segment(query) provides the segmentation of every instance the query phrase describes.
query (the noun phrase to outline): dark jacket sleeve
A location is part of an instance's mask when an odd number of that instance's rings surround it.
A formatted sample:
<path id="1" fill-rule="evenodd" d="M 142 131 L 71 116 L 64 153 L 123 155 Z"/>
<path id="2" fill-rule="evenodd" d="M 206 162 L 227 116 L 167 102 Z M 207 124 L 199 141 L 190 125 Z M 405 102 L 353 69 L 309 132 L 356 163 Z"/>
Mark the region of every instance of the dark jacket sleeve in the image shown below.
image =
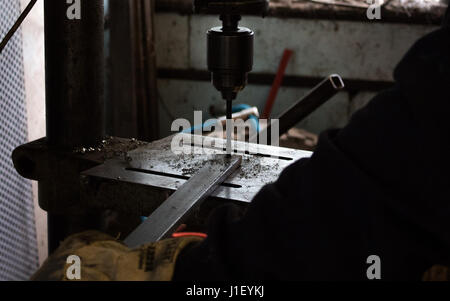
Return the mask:
<path id="1" fill-rule="evenodd" d="M 284 170 L 276 183 L 264 187 L 256 196 L 242 218 L 232 206 L 221 207 L 212 215 L 207 240 L 186 250 L 177 263 L 176 280 L 188 279 L 205 280 L 254 280 L 259 279 L 316 280 L 367 280 L 367 256 L 374 255 L 381 257 L 382 279 L 420 279 L 425 270 L 436 264 L 450 264 L 450 218 L 449 137 L 450 95 L 448 88 L 450 84 L 450 33 L 447 27 L 427 35 L 415 44 L 396 69 L 395 74 L 396 85 L 390 90 L 380 93 L 363 109 L 354 115 L 349 124 L 343 129 L 324 132 L 320 137 L 318 147 L 311 158 L 298 161 Z"/>

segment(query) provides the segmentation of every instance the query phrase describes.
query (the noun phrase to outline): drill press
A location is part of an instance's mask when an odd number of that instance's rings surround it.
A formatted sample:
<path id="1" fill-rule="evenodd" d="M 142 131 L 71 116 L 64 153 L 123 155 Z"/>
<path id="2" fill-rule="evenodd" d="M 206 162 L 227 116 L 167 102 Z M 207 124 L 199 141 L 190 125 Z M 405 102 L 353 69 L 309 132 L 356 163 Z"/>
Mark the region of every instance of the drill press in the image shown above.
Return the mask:
<path id="1" fill-rule="evenodd" d="M 265 16 L 268 10 L 269 0 L 246 0 L 234 1 L 212 0 L 195 0 L 195 11 L 199 13 L 219 14 L 223 26 L 211 28 L 207 34 L 207 59 L 208 69 L 212 75 L 212 82 L 215 88 L 221 93 L 223 98 L 226 102 L 227 122 L 227 154 L 231 156 L 232 110 L 232 103 L 236 98 L 239 91 L 243 90 L 247 83 L 248 73 L 252 70 L 253 64 L 253 50 L 254 34 L 252 30 L 244 27 L 239 27 L 239 22 L 242 14 L 253 14 Z"/>

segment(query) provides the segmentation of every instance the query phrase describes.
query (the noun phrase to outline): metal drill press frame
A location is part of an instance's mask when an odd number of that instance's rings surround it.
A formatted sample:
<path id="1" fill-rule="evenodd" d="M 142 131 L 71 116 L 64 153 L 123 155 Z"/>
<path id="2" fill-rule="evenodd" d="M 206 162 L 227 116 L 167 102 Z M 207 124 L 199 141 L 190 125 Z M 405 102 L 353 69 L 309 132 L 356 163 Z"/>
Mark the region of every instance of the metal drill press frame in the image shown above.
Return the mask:
<path id="1" fill-rule="evenodd" d="M 90 205 L 83 202 L 81 195 L 84 186 L 90 186 L 80 174 L 84 171 L 102 164 L 108 159 L 114 158 L 123 160 L 127 152 L 146 144 L 132 139 L 111 138 L 103 141 L 105 134 L 103 85 L 104 81 L 104 53 L 103 49 L 104 29 L 103 0 L 93 0 L 85 1 L 82 6 L 82 22 L 73 22 L 66 18 L 67 4 L 65 0 L 44 0 L 45 32 L 46 96 L 47 137 L 18 147 L 12 154 L 14 165 L 19 174 L 26 178 L 39 182 L 39 206 L 48 212 L 49 246 L 50 252 L 56 249 L 61 241 L 70 234 L 90 229 L 97 229 L 99 217 L 96 212 L 89 213 Z M 223 6 L 221 1 L 199 1 L 196 7 L 203 7 L 210 11 L 217 9 L 234 12 L 234 4 L 239 4 L 237 12 L 245 13 L 246 8 L 253 10 L 257 6 L 268 1 L 229 1 Z M 88 152 L 75 152 L 75 148 L 85 146 Z"/>
<path id="2" fill-rule="evenodd" d="M 178 189 L 181 181 L 185 180 L 184 174 L 163 178 L 160 170 L 154 170 L 157 166 L 142 167 L 134 166 L 128 159 L 133 154 L 142 154 L 147 163 L 168 151 L 168 137 L 152 145 L 132 139 L 110 138 L 104 140 L 103 76 L 104 69 L 103 42 L 103 0 L 89 0 L 84 6 L 83 19 L 89 26 L 70 23 L 65 17 L 66 0 L 45 0 L 45 13 L 47 137 L 18 147 L 12 154 L 14 165 L 21 176 L 39 182 L 39 205 L 49 213 L 49 246 L 50 252 L 57 248 L 61 240 L 74 233 L 98 228 L 99 216 L 97 211 L 109 208 L 130 212 L 135 215 L 147 215 L 156 210 L 167 198 L 169 192 Z M 242 147 L 242 154 L 247 163 L 243 164 L 243 171 L 232 176 L 230 180 L 236 182 L 220 188 L 213 195 L 217 199 L 247 204 L 258 190 L 269 181 L 275 181 L 278 174 L 289 164 L 301 158 L 311 156 L 308 152 L 235 142 L 238 151 Z M 255 13 L 255 7 L 264 15 L 268 1 L 228 1 L 222 11 L 222 19 L 231 35 L 241 34 L 236 28 L 240 13 Z M 264 176 L 258 176 L 260 172 L 247 177 L 247 170 L 255 158 L 269 159 L 271 168 L 264 171 Z M 243 30 L 242 48 L 249 50 L 248 44 L 251 30 Z M 208 1 L 210 13 L 226 2 Z M 260 147 L 251 155 L 247 154 L 247 147 Z M 212 41 L 221 43 L 229 38 L 220 37 L 217 41 L 213 36 Z M 245 82 L 248 64 L 246 68 L 236 70 L 244 74 Z M 206 158 L 199 158 L 196 162 L 202 166 Z M 78 146 L 86 146 L 87 150 L 75 151 Z M 244 58 L 249 63 L 248 55 L 251 51 L 245 51 Z M 273 153 L 283 154 L 278 158 L 272 158 Z M 229 69 L 212 71 L 230 73 Z M 273 172 L 271 177 L 266 176 L 268 171 Z M 172 172 L 178 172 L 179 168 L 175 167 Z M 208 206 L 213 208 L 213 203 L 209 202 Z M 141 162 L 135 159 L 134 164 Z M 233 5 L 239 5 L 237 10 Z"/>

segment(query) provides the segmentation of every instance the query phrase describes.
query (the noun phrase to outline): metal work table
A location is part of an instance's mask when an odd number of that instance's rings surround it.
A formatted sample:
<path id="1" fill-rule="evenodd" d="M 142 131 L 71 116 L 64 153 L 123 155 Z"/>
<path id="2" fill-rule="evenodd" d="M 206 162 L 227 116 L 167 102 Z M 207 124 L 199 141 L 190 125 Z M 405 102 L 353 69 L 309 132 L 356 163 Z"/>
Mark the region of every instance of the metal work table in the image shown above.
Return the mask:
<path id="1" fill-rule="evenodd" d="M 168 196 L 171 192 L 175 191 L 207 163 L 217 159 L 217 154 L 225 154 L 223 147 L 224 139 L 182 134 L 190 142 L 183 145 L 184 150 L 192 150 L 193 154 L 176 154 L 170 150 L 173 136 L 143 146 L 131 151 L 122 159 L 115 158 L 107 160 L 103 164 L 83 172 L 84 194 L 88 202 L 95 202 L 104 206 L 111 206 L 135 214 L 148 215 L 156 209 Z M 242 167 L 233 174 L 211 195 L 219 200 L 241 203 L 249 203 L 260 189 L 265 185 L 275 181 L 283 169 L 299 159 L 309 157 L 312 153 L 304 151 L 271 146 L 251 144 L 235 141 L 233 145 L 236 153 L 242 156 Z M 212 147 L 201 147 L 206 140 Z"/>

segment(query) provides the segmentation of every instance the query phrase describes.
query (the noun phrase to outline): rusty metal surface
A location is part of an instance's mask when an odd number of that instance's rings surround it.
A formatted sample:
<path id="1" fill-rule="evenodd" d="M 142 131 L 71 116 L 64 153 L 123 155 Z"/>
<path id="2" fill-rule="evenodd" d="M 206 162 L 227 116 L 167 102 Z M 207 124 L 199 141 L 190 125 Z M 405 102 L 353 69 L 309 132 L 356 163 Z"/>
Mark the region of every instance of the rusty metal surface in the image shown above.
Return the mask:
<path id="1" fill-rule="evenodd" d="M 269 8 L 269 16 L 273 17 L 286 18 L 321 19 L 360 21 L 367 21 L 366 14 L 364 8 L 339 6 L 320 3 L 315 3 L 311 1 L 281 0 L 271 0 Z M 414 24 L 432 24 L 439 25 L 445 13 L 446 5 L 443 3 L 429 1 L 430 5 L 426 5 L 426 1 L 416 1 L 410 0 L 406 1 L 400 0 L 390 0 L 382 9 L 382 18 L 379 22 Z M 193 0 L 156 0 L 156 12 L 177 12 L 181 14 L 193 14 Z"/>
<path id="2" fill-rule="evenodd" d="M 104 35 L 104 19 L 103 0 L 96 0 L 84 1 L 81 10 L 82 21 L 72 20 L 67 17 L 68 2 L 64 0 L 44 0 L 45 33 L 45 49 L 46 97 L 46 127 L 48 144 L 54 147 L 68 149 L 85 144 L 95 144 L 100 142 L 105 135 L 104 120 L 104 45 L 103 41 Z"/>
<path id="3" fill-rule="evenodd" d="M 106 89 L 109 96 L 107 106 L 107 133 L 115 136 L 126 137 L 133 137 L 146 141 L 153 141 L 159 138 L 159 124 L 158 103 L 156 79 L 156 62 L 154 34 L 154 0 L 136 0 L 132 1 L 116 0 L 109 3 L 110 55 L 107 63 L 109 80 Z"/>
<path id="4" fill-rule="evenodd" d="M 106 191 L 114 190 L 120 194 L 120 187 L 132 186 L 140 189 L 141 192 L 173 192 L 179 188 L 208 162 L 217 160 L 217 154 L 225 154 L 225 143 L 223 139 L 182 134 L 189 142 L 191 137 L 194 147 L 189 143 L 182 145 L 185 150 L 199 151 L 199 154 L 176 154 L 171 151 L 172 136 L 166 138 L 128 152 L 128 160 L 119 159 L 107 160 L 101 165 L 88 170 L 82 174 L 90 181 L 104 182 L 97 188 Z M 234 173 L 211 195 L 223 200 L 248 203 L 264 185 L 275 182 L 282 170 L 299 159 L 309 157 L 312 153 L 304 151 L 263 145 L 250 144 L 234 140 L 233 147 L 238 155 L 242 155 L 242 168 Z M 136 198 L 124 200 L 108 200 L 118 206 L 136 208 L 147 206 L 154 207 L 149 200 L 143 200 L 142 195 Z M 205 140 L 216 146 L 212 148 L 201 148 Z M 152 201 L 156 204 L 164 201 L 159 198 Z M 126 198 L 126 194 L 121 194 L 121 198 Z"/>
<path id="5" fill-rule="evenodd" d="M 123 242 L 130 248 L 135 248 L 146 243 L 159 241 L 171 235 L 182 222 L 184 222 L 193 211 L 200 206 L 203 201 L 210 196 L 213 191 L 222 183 L 235 171 L 240 167 L 243 158 L 239 156 L 230 157 L 223 155 L 218 158 L 220 160 L 211 161 L 202 168 L 173 194 L 157 209 L 150 215 L 148 219 L 133 231 Z"/>

